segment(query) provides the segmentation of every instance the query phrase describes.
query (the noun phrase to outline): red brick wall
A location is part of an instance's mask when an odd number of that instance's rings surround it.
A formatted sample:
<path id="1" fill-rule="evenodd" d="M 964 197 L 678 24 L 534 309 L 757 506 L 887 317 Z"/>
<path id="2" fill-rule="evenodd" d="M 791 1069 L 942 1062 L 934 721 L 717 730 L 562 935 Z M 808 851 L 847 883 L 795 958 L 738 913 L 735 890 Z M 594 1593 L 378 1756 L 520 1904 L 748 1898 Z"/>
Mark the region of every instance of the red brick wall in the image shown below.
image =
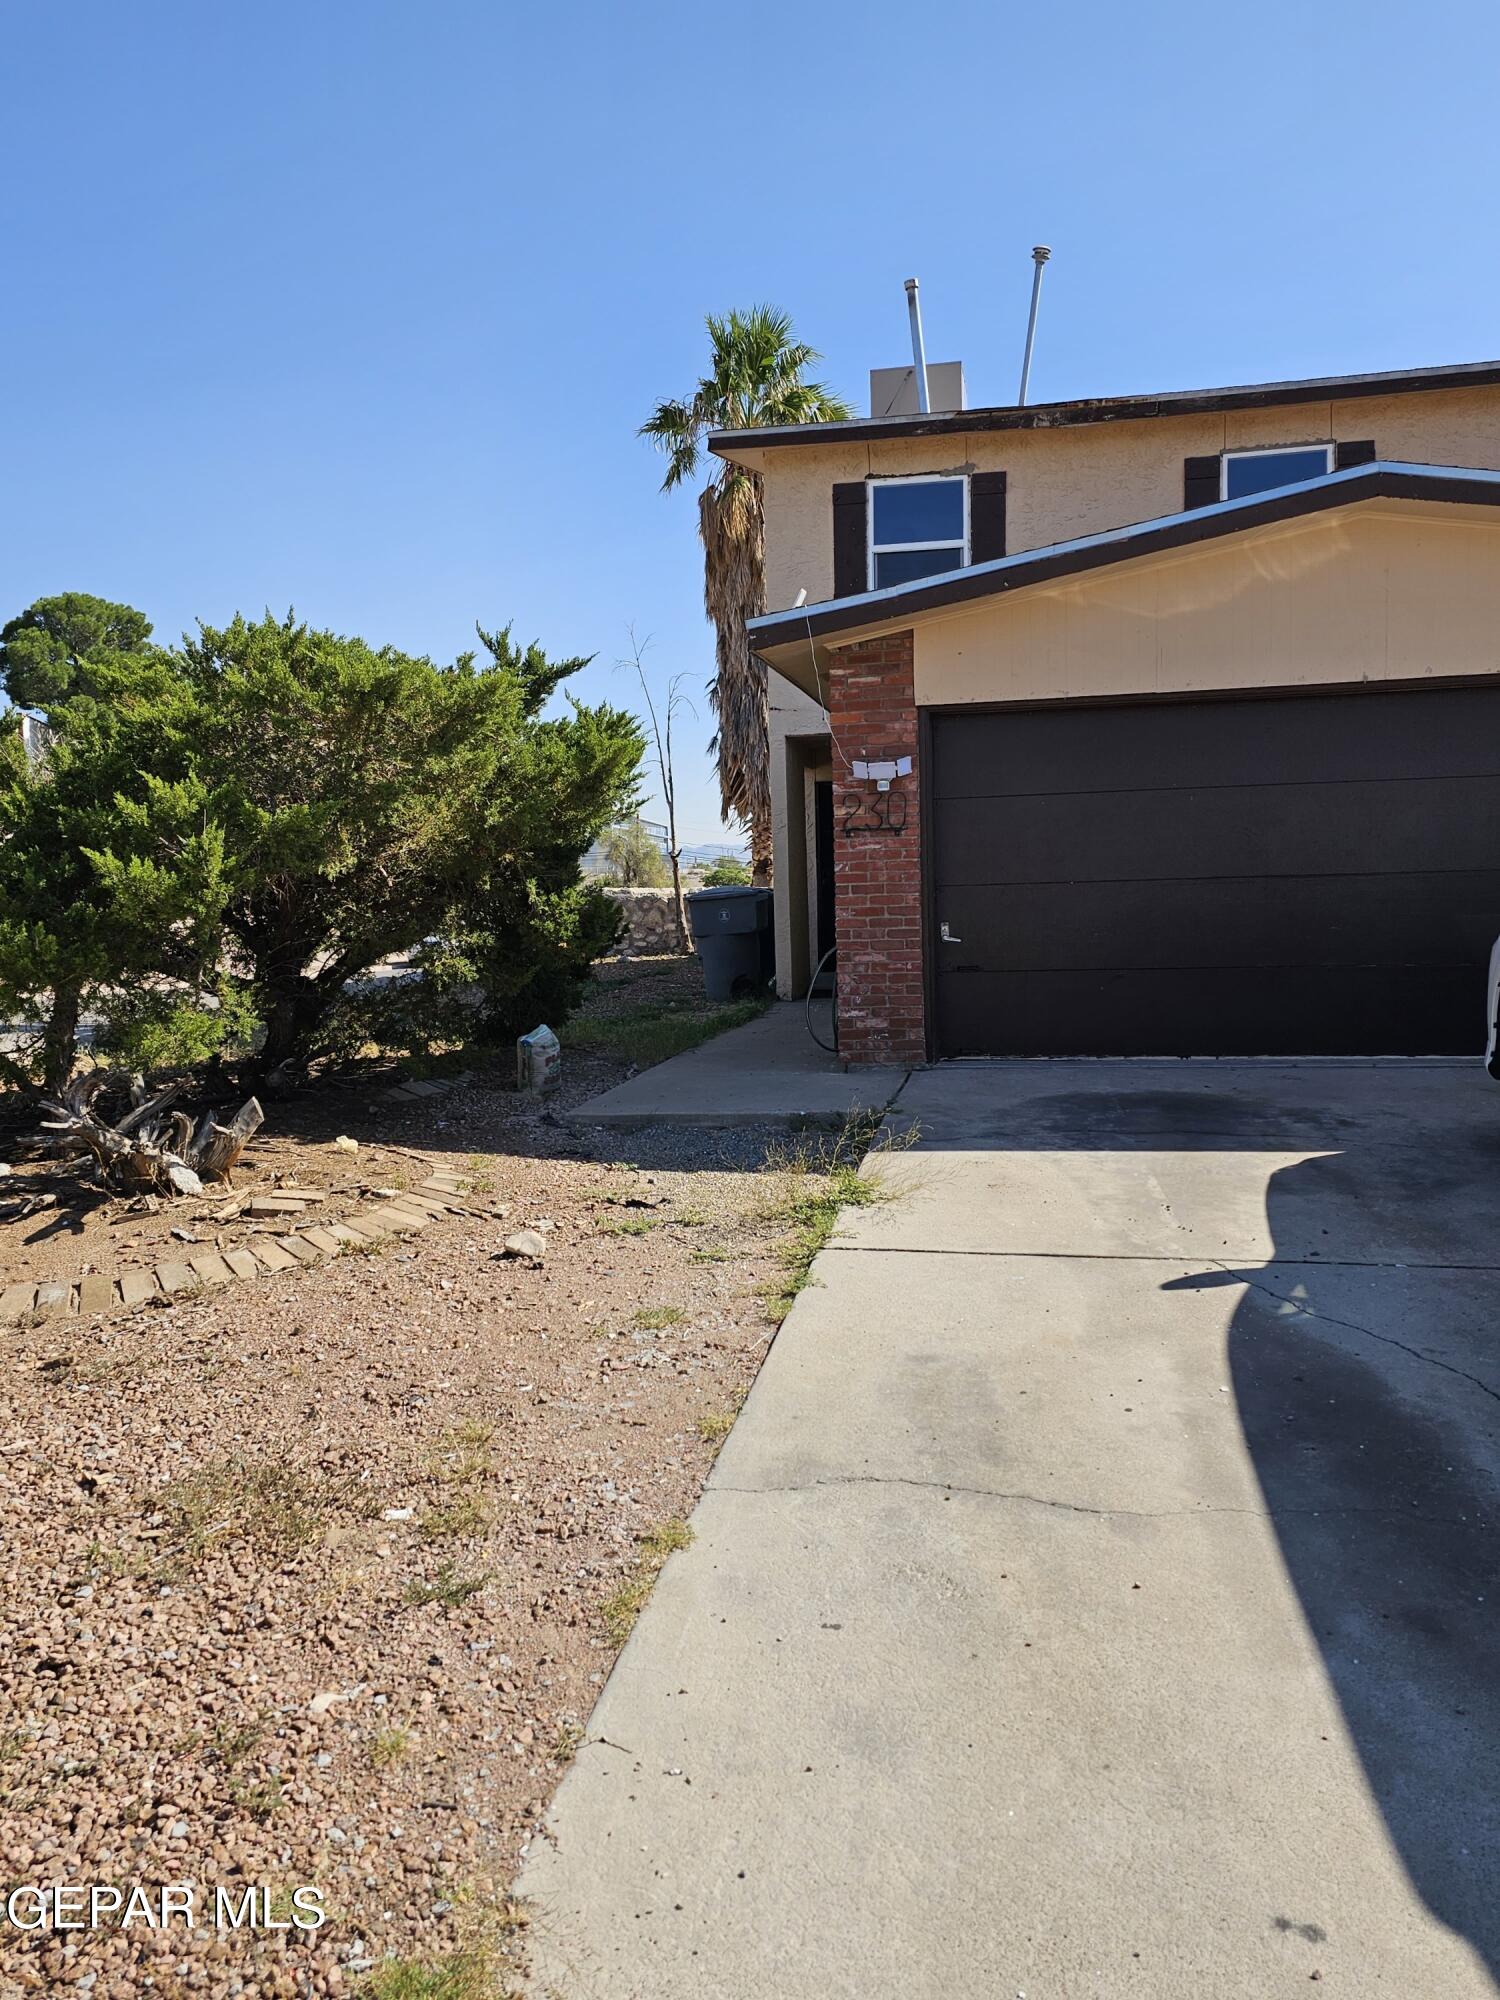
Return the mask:
<path id="1" fill-rule="evenodd" d="M 925 1060 L 917 717 L 914 698 L 912 633 L 908 631 L 833 651 L 825 691 L 833 735 L 835 883 L 840 1052 L 852 1063 L 917 1063 Z M 893 779 L 889 792 L 881 795 L 875 782 L 853 779 L 850 760 L 912 757 L 912 775 Z"/>

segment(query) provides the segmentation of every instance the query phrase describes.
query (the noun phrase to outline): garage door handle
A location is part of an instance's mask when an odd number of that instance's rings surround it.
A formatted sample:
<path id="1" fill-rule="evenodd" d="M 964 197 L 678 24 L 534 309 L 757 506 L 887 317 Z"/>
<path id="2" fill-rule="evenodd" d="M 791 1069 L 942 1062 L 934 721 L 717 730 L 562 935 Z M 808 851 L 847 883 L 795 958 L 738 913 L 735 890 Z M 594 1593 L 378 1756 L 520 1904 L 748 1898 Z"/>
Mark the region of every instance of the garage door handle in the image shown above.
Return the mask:
<path id="1" fill-rule="evenodd" d="M 960 937 L 953 934 L 947 922 L 941 922 L 940 927 L 940 937 L 943 942 L 957 944 L 963 941 Z"/>

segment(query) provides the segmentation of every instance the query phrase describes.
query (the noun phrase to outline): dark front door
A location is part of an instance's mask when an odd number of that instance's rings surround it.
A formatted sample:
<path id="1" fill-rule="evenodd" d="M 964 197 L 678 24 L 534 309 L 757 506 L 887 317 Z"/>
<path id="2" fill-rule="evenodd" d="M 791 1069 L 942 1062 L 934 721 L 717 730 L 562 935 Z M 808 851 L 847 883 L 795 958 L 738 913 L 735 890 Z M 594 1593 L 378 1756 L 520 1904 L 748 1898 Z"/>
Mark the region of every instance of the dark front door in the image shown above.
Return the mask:
<path id="1" fill-rule="evenodd" d="M 1485 960 L 1500 926 L 1500 682 L 1464 687 L 939 713 L 932 716 L 931 911 L 937 1045 L 942 1055 L 1475 1053 L 1484 1049 Z"/>
<path id="2" fill-rule="evenodd" d="M 814 780 L 815 893 L 816 958 L 819 962 L 835 946 L 835 851 L 833 785 L 831 780 Z"/>

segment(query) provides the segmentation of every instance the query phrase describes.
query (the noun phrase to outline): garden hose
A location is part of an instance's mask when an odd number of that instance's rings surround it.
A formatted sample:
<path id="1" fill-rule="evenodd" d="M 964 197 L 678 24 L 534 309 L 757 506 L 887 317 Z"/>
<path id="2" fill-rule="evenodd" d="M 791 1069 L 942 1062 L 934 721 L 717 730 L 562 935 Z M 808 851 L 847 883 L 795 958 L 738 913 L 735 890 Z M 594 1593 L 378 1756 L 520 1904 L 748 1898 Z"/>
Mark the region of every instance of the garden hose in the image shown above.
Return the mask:
<path id="1" fill-rule="evenodd" d="M 833 1038 L 832 1042 L 825 1042 L 817 1032 L 812 1023 L 811 1008 L 817 984 L 825 966 L 836 954 L 836 947 L 830 947 L 819 960 L 811 978 L 805 999 L 805 1018 L 809 1034 L 819 1047 L 830 1053 L 837 1053 L 838 1045 L 837 1000 L 836 980 L 830 996 Z"/>

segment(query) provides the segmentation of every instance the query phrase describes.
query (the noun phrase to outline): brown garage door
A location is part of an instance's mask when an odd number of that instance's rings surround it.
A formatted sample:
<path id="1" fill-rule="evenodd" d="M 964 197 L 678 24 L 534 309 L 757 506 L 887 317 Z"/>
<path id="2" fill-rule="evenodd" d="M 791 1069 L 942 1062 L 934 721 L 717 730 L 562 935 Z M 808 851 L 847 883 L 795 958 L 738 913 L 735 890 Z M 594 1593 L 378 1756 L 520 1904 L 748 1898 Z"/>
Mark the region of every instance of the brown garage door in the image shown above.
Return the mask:
<path id="1" fill-rule="evenodd" d="M 1500 682 L 1416 690 L 938 713 L 932 717 L 931 905 L 937 1040 L 941 1054 L 1474 1053 L 1483 1049 L 1485 962 L 1500 925 Z"/>

